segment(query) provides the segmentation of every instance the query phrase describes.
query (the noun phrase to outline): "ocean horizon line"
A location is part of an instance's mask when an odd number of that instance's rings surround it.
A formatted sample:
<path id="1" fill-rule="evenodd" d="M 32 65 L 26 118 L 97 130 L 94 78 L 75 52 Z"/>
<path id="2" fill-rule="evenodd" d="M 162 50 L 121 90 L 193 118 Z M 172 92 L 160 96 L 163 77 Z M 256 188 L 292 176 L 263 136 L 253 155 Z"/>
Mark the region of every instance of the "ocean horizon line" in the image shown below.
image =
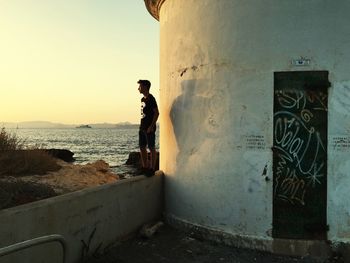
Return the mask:
<path id="1" fill-rule="evenodd" d="M 47 121 L 24 121 L 22 122 L 0 122 L 0 128 L 12 128 L 10 129 L 16 128 L 20 129 L 24 128 L 53 129 L 76 128 L 80 127 L 80 128 L 84 126 L 88 128 L 132 128 L 140 125 L 137 123 L 126 122 L 112 123 L 106 123 L 108 122 L 100 123 L 87 123 L 69 124 L 59 123 Z"/>

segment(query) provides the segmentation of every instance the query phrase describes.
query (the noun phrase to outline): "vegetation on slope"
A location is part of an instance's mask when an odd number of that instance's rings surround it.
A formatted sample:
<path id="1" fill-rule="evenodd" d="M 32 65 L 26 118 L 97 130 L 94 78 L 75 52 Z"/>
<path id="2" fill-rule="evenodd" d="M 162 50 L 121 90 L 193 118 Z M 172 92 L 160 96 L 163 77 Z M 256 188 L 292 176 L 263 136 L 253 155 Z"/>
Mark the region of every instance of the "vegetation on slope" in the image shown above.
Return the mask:
<path id="1" fill-rule="evenodd" d="M 57 163 L 55 158 L 48 154 L 45 150 L 41 149 L 26 149 L 24 145 L 24 141 L 18 138 L 16 134 L 12 134 L 8 132 L 3 128 L 0 131 L 0 177 L 5 176 L 15 176 L 36 175 L 40 175 L 45 174 L 50 171 L 55 171 L 61 168 Z"/>

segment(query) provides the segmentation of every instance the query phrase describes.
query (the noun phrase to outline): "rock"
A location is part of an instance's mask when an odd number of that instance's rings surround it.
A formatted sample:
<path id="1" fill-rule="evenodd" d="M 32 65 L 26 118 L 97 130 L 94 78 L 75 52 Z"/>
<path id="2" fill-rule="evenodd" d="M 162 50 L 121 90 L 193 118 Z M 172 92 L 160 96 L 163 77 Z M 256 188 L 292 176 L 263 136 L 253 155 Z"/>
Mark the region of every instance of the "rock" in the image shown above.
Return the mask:
<path id="1" fill-rule="evenodd" d="M 66 162 L 74 162 L 75 160 L 75 158 L 73 158 L 74 153 L 68 150 L 64 149 L 46 149 L 48 150 L 44 150 L 52 156 L 56 158 L 60 159 Z"/>
<path id="2" fill-rule="evenodd" d="M 140 162 L 140 153 L 138 152 L 130 152 L 127 160 L 125 164 L 128 165 L 130 165 L 139 166 Z"/>
<path id="3" fill-rule="evenodd" d="M 145 225 L 141 228 L 140 233 L 141 236 L 146 238 L 150 238 L 165 224 L 161 221 L 160 221 L 153 225 Z"/>
<path id="4" fill-rule="evenodd" d="M 98 172 L 106 173 L 110 171 L 110 168 L 108 163 L 107 163 L 103 160 L 98 160 L 91 164 L 92 165 L 95 167 Z"/>
<path id="5" fill-rule="evenodd" d="M 127 165 L 131 165 L 136 167 L 140 167 L 141 165 L 140 157 L 140 153 L 138 152 L 131 152 L 130 151 L 129 156 L 125 164 Z M 157 152 L 156 169 L 157 171 L 159 168 L 159 152 Z M 148 151 L 148 159 L 150 159 L 150 154 Z"/>

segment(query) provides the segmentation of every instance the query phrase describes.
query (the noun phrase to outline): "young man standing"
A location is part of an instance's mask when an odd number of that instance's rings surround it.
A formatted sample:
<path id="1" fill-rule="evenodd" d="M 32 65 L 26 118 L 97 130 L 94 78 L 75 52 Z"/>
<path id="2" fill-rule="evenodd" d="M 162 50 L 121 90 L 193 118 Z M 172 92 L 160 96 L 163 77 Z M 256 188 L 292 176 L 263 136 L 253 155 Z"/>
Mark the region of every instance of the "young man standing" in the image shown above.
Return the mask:
<path id="1" fill-rule="evenodd" d="M 150 81 L 146 80 L 140 80 L 137 82 L 139 85 L 138 90 L 144 96 L 141 100 L 141 118 L 139 134 L 139 143 L 141 158 L 142 172 L 149 176 L 153 175 L 156 167 L 156 159 L 155 138 L 156 124 L 159 114 L 157 103 L 154 97 L 149 92 L 151 85 Z M 148 163 L 147 145 L 150 151 L 150 159 Z"/>

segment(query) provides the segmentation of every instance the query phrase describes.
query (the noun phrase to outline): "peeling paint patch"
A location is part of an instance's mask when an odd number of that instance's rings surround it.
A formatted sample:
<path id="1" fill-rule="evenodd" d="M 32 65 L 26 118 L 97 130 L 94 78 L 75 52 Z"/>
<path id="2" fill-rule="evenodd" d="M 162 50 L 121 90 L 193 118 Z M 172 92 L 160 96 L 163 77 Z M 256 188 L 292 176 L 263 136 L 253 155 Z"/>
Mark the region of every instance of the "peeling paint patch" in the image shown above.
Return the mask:
<path id="1" fill-rule="evenodd" d="M 265 164 L 267 165 L 265 165 L 263 170 L 262 175 L 265 179 L 266 182 L 270 181 L 270 179 L 267 174 L 268 168 L 268 163 Z"/>
<path id="2" fill-rule="evenodd" d="M 263 170 L 262 175 L 262 176 L 266 176 L 267 172 L 267 164 L 266 164 Z"/>
<path id="3" fill-rule="evenodd" d="M 206 66 L 210 66 L 212 64 L 201 64 L 199 65 L 194 65 L 190 67 L 188 67 L 178 70 L 179 74 L 180 72 L 180 77 L 182 77 L 188 70 L 197 71 L 201 68 Z M 213 64 L 213 66 L 218 66 L 218 64 Z"/>
<path id="4" fill-rule="evenodd" d="M 182 70 L 180 74 L 181 77 L 187 72 L 188 68 L 186 68 Z"/>

